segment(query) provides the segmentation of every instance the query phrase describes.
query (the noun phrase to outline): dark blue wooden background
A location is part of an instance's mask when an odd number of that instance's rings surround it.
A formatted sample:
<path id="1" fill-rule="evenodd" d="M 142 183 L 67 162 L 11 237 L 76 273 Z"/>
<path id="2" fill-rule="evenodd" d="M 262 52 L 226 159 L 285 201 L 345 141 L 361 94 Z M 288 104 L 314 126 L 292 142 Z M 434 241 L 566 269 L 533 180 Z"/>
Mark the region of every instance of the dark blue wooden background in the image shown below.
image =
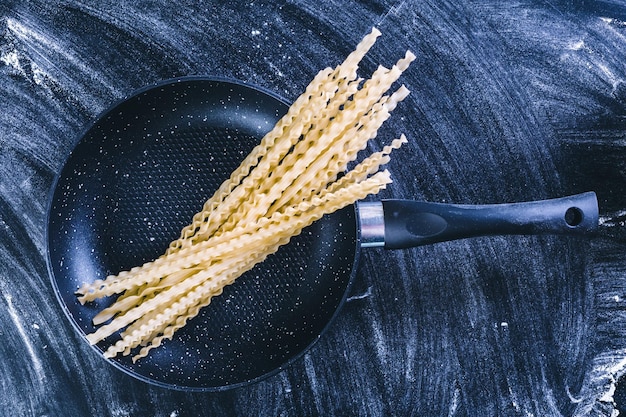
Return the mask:
<path id="1" fill-rule="evenodd" d="M 5 414 L 19 416 L 195 416 L 199 415 L 312 416 L 376 415 L 457 416 L 533 415 L 538 416 L 610 416 L 625 394 L 616 384 L 626 367 L 626 182 L 626 1 L 336 1 L 328 0 L 275 2 L 267 1 L 3 1 L 0 5 L 0 407 Z M 374 25 L 384 33 L 364 62 L 364 76 L 379 64 L 390 65 L 409 48 L 418 56 L 402 80 L 412 92 L 380 133 L 380 144 L 404 131 L 411 141 L 389 166 L 395 181 L 383 196 L 460 203 L 493 203 L 547 198 L 591 190 L 599 193 L 602 229 L 595 237 L 496 237 L 467 240 L 396 252 L 366 251 L 349 299 L 334 325 L 308 353 L 282 373 L 254 385 L 220 393 L 185 393 L 150 386 L 124 375 L 105 362 L 73 330 L 56 301 L 47 273 L 45 235 L 47 198 L 54 179 L 84 129 L 102 111 L 139 88 L 172 77 L 206 74 L 252 82 L 293 100 L 320 68 L 338 64 Z"/>

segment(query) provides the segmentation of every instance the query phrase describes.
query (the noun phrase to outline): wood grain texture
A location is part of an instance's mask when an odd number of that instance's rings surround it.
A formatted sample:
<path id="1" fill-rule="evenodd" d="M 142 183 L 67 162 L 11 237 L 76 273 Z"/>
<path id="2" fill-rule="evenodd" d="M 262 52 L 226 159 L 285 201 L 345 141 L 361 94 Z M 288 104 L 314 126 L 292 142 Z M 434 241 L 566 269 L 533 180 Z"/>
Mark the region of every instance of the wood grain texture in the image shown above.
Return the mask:
<path id="1" fill-rule="evenodd" d="M 614 386 L 626 368 L 626 243 L 625 222 L 626 4 L 616 1 L 497 2 L 481 1 L 240 1 L 170 2 L 162 0 L 136 2 L 10 1 L 0 3 L 0 335 L 0 407 L 18 416 L 95 415 L 126 416 L 248 415 L 273 416 L 413 415 L 418 416 L 564 416 L 611 415 L 624 394 Z M 56 300 L 47 274 L 45 237 L 46 207 L 50 187 L 81 132 L 99 113 L 134 90 L 171 77 L 205 74 L 235 78 L 268 88 L 293 101 L 320 68 L 339 63 L 374 24 L 384 33 L 362 66 L 365 74 L 381 63 L 389 66 L 408 48 L 418 57 L 402 80 L 412 92 L 376 139 L 381 146 L 403 131 L 410 140 L 389 166 L 395 181 L 383 196 L 460 203 L 492 203 L 546 198 L 590 190 L 599 193 L 602 230 L 592 238 L 541 237 L 479 238 L 402 251 L 365 250 L 350 295 L 338 319 L 308 353 L 282 373 L 254 385 L 220 393 L 187 393 L 152 387 L 120 373 L 93 352 L 72 328 Z"/>

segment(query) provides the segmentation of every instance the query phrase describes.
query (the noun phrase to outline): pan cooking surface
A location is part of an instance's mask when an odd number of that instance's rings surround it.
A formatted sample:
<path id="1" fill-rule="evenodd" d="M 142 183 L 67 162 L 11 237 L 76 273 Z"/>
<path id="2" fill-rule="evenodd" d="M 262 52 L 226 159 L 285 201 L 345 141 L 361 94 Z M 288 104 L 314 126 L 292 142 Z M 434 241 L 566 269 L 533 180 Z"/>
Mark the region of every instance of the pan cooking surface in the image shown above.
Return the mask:
<path id="1" fill-rule="evenodd" d="M 83 283 L 103 278 L 159 257 L 207 200 L 288 108 L 283 101 L 265 92 L 238 83 L 200 78 L 177 79 L 142 91 L 108 110 L 83 136 L 60 173 L 51 199 L 48 226 L 48 256 L 51 278 L 62 306 L 79 331 L 84 334 L 94 331 L 91 320 L 112 298 L 81 306 L 73 292 Z M 345 296 L 357 254 L 354 208 L 350 207 L 317 222 L 269 258 L 229 286 L 170 340 L 133 365 L 129 356 L 112 359 L 113 364 L 138 378 L 161 385 L 193 390 L 219 390 L 268 376 L 299 356 L 319 335 L 331 320 Z"/>

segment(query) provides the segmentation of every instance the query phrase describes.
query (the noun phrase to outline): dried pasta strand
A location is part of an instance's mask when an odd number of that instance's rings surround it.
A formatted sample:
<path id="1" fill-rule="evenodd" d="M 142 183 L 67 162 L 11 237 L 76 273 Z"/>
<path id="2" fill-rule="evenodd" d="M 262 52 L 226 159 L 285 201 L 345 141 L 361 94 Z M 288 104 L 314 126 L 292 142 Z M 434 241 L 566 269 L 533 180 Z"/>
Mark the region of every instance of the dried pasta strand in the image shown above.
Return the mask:
<path id="1" fill-rule="evenodd" d="M 298 233 L 305 227 L 321 217 L 326 211 L 317 207 L 301 219 L 296 230 L 291 230 L 281 238 L 266 247 L 257 258 L 248 260 L 240 270 L 228 269 L 229 274 L 225 279 L 215 280 L 203 280 L 204 283 L 193 290 L 199 294 L 188 302 L 190 306 L 181 301 L 176 310 L 170 310 L 163 314 L 158 321 L 153 322 L 152 326 L 158 327 L 160 324 L 174 322 L 182 314 L 179 310 L 192 308 L 191 312 L 186 315 L 180 324 L 184 325 L 188 319 L 196 315 L 200 308 L 209 304 L 211 296 L 233 282 L 235 277 L 248 270 L 274 252 L 294 235 Z M 390 182 L 389 172 L 380 172 L 374 177 L 361 183 L 359 187 L 353 186 L 352 190 L 347 190 L 343 193 L 346 198 L 339 202 L 333 202 L 335 209 L 343 207 L 365 197 L 370 192 L 377 192 L 379 188 Z M 127 339 L 139 343 L 140 334 L 133 334 Z M 176 328 L 172 328 L 172 333 L 164 331 L 164 337 L 170 338 Z M 142 348 L 142 354 L 147 354 L 152 347 Z M 125 345 L 121 343 L 114 349 L 122 349 Z M 146 327 L 144 332 L 152 331 L 152 328 Z M 163 338 L 160 338 L 154 347 L 158 346 Z M 200 306 L 196 305 L 201 300 L 205 300 Z M 276 234 L 271 231 L 271 235 Z"/>
<path id="2" fill-rule="evenodd" d="M 222 204 L 234 189 L 243 180 L 250 179 L 252 184 L 240 190 L 244 195 L 269 172 L 272 166 L 267 166 L 258 173 L 253 170 L 254 166 L 270 151 L 274 151 L 275 159 L 279 160 L 284 154 L 296 141 L 301 133 L 295 126 L 301 127 L 308 119 L 303 115 L 314 115 L 319 113 L 319 108 L 310 109 L 313 98 L 321 98 L 316 102 L 318 106 L 322 105 L 326 108 L 326 100 L 343 80 L 355 80 L 358 64 L 374 43 L 380 33 L 375 27 L 359 44 L 353 53 L 334 71 L 328 69 L 322 70 L 310 84 L 305 91 L 290 108 L 288 112 L 262 140 L 259 144 L 205 204 L 202 211 L 195 215 L 192 224 L 184 228 L 181 234 L 181 238 L 171 243 L 168 249 L 168 253 L 178 250 L 193 238 L 197 230 L 201 230 L 203 235 L 209 235 L 215 231 L 216 225 L 221 220 L 217 214 L 217 208 L 222 205 L 222 210 L 228 212 L 233 205 L 237 205 L 241 198 L 231 198 L 231 205 Z M 84 303 L 106 295 L 111 295 L 111 291 L 102 291 L 112 282 L 116 282 L 125 276 L 124 272 L 115 277 L 109 277 L 106 281 L 98 280 L 89 286 L 85 285 L 76 292 L 83 295 L 79 300 Z M 389 71 L 380 66 L 368 83 L 381 85 L 380 78 Z M 393 68 L 405 69 L 410 61 L 408 52 L 406 57 Z M 283 136 L 283 145 L 277 153 L 276 141 L 281 138 Z M 211 214 L 218 217 L 215 222 L 211 222 Z M 344 100 L 338 100 L 338 106 L 346 101 L 344 96 Z M 284 132 L 296 131 L 290 135 L 284 135 Z M 245 177 L 252 170 L 254 175 Z M 298 119 L 300 124 L 294 123 L 294 119 Z M 284 136 L 289 136 L 289 140 L 284 140 Z M 323 120 L 329 118 L 324 114 Z M 343 83 L 352 86 L 355 84 Z"/>
<path id="3" fill-rule="evenodd" d="M 149 337 L 150 342 L 145 345 L 136 356 L 131 359 L 135 362 L 139 359 L 146 356 L 153 349 L 161 345 L 164 339 L 171 339 L 176 331 L 186 325 L 187 321 L 193 318 L 199 313 L 200 309 L 209 305 L 213 297 L 221 293 L 223 287 L 212 290 L 201 288 L 199 296 L 188 303 L 189 305 L 186 309 L 182 308 L 175 317 L 171 318 L 169 323 L 159 330 L 159 334 Z M 279 247 L 287 243 L 290 238 L 286 237 L 281 240 L 271 247 L 266 249 L 246 265 L 241 266 L 240 269 L 230 271 L 224 280 L 226 285 L 232 284 L 236 278 L 245 272 L 251 269 L 258 263 L 266 259 L 266 257 L 276 252 Z"/>
<path id="4" fill-rule="evenodd" d="M 97 292 L 102 296 L 111 295 L 126 290 L 135 289 L 140 286 L 147 286 L 151 288 L 156 288 L 161 277 L 171 274 L 183 268 L 189 268 L 201 262 L 205 262 L 210 259 L 218 259 L 236 249 L 241 241 L 261 244 L 264 238 L 258 231 L 269 223 L 282 224 L 289 223 L 289 217 L 300 211 L 307 211 L 311 206 L 326 204 L 337 197 L 331 193 L 325 193 L 321 196 L 300 202 L 298 206 L 288 208 L 284 211 L 275 213 L 270 218 L 261 218 L 256 221 L 248 223 L 244 226 L 233 230 L 226 234 L 209 241 L 199 243 L 191 248 L 186 248 L 175 255 L 168 255 L 145 265 L 150 267 L 142 268 L 133 268 L 131 278 L 124 279 L 118 282 L 112 282 L 106 287 Z M 97 293 L 93 292 L 85 295 L 84 297 L 90 297 Z M 198 258 L 201 251 L 205 254 L 203 258 Z"/>
<path id="5" fill-rule="evenodd" d="M 381 34 L 375 27 L 340 65 L 320 71 L 287 112 L 193 217 L 191 223 L 182 230 L 179 238 L 171 242 L 165 254 L 155 260 L 80 287 L 76 292 L 81 303 L 118 294 L 117 300 L 93 318 L 97 329 L 86 338 L 93 345 L 117 337 L 104 353 L 106 358 L 134 354 L 133 361 L 140 359 L 169 339 L 226 287 L 321 217 L 378 192 L 392 181 L 389 172 L 379 168 L 389 162 L 391 152 L 407 142 L 404 135 L 356 164 L 352 163 L 373 138 L 398 104 L 410 93 L 403 85 L 390 95 L 385 94 L 416 57 L 409 51 L 389 69 L 379 66 L 366 81 L 357 77 L 359 63 Z"/>
<path id="6" fill-rule="evenodd" d="M 185 291 L 173 293 L 174 295 L 183 294 L 162 310 L 152 310 L 146 313 L 148 320 L 143 320 L 131 330 L 124 333 L 121 339 L 111 346 L 105 353 L 105 357 L 112 357 L 124 351 L 128 348 L 133 348 L 138 346 L 144 342 L 149 336 L 156 332 L 160 332 L 162 328 L 168 327 L 168 317 L 176 317 L 181 314 L 180 310 L 185 311 L 188 304 L 194 300 L 195 288 L 197 285 Z M 230 262 L 223 263 L 214 269 L 218 269 L 217 276 L 221 278 L 214 279 L 201 279 L 205 277 L 195 277 L 195 282 L 201 282 L 202 287 L 217 291 L 226 284 L 215 282 L 222 279 L 218 268 L 222 269 L 221 275 L 233 274 L 240 270 L 236 265 L 241 263 L 251 261 L 233 258 Z M 147 315 L 151 312 L 155 313 L 149 316 Z"/>
<path id="7" fill-rule="evenodd" d="M 372 136 L 369 132 L 375 131 L 384 121 L 388 116 L 388 112 L 401 100 L 409 93 L 405 88 L 400 88 L 391 98 L 387 106 L 386 112 L 378 116 L 379 118 L 376 123 L 371 123 L 370 129 L 362 129 L 361 133 L 355 132 L 348 132 L 352 135 L 355 135 L 357 138 L 364 135 L 366 141 Z M 110 295 L 123 289 L 129 289 L 126 287 L 118 285 L 113 280 L 108 287 L 91 291 L 80 298 L 81 302 L 89 301 L 101 296 Z M 340 165 L 334 168 L 332 177 L 336 176 L 336 173 L 344 171 L 348 162 L 354 159 L 356 153 L 362 146 L 358 147 L 354 144 L 348 146 L 347 150 L 340 149 L 337 154 L 349 156 L 348 160 L 338 160 L 335 165 Z M 308 188 L 297 182 L 291 189 L 301 191 Z M 139 268 L 134 268 L 130 273 L 120 274 L 120 278 L 127 276 L 135 272 L 139 272 Z M 320 172 L 325 173 L 322 169 L 314 169 L 307 171 L 312 173 Z M 306 173 L 299 177 L 299 182 L 304 181 L 307 177 Z M 165 259 L 159 259 L 154 262 L 154 266 L 160 262 Z M 327 182 L 332 178 L 325 178 L 320 182 Z M 283 200 L 291 196 L 288 194 L 284 194 Z M 263 198 L 268 198 L 262 194 L 257 194 Z M 150 262 L 145 266 L 153 266 Z"/>
<path id="8" fill-rule="evenodd" d="M 173 307 L 169 307 L 134 330 L 127 334 L 107 351 L 107 357 L 112 357 L 128 348 L 137 346 L 145 340 L 145 336 L 153 334 L 155 330 L 160 331 L 160 327 L 173 321 L 182 314 L 180 310 L 187 311 L 203 299 L 207 304 L 211 296 L 219 292 L 227 285 L 231 284 L 237 276 L 248 270 L 274 252 L 294 235 L 323 215 L 324 211 L 317 208 L 304 216 L 291 226 L 292 230 L 277 232 L 273 230 L 268 231 L 268 238 L 270 242 L 259 255 L 248 259 L 237 257 L 230 258 L 228 262 L 221 262 L 214 268 L 209 268 L 197 273 L 192 282 L 188 281 L 179 285 L 190 287 L 191 294 L 200 293 L 195 297 L 184 296 L 179 300 L 174 302 Z M 331 201 L 335 208 L 343 207 L 363 197 L 390 182 L 389 172 L 381 172 L 371 179 L 358 184 L 351 189 L 341 193 L 342 197 L 341 201 Z M 123 315 L 121 322 L 101 327 L 89 340 L 93 344 L 112 334 L 113 329 L 126 323 L 126 319 Z M 175 294 L 184 294 L 188 291 L 171 291 Z M 149 312 L 140 313 L 138 320 Z M 220 277 L 215 280 L 214 276 Z M 242 266 L 234 266 L 238 264 Z"/>
<path id="9" fill-rule="evenodd" d="M 193 274 L 197 269 L 191 268 L 187 268 L 176 271 L 165 278 L 155 285 L 149 286 L 144 286 L 142 290 L 135 293 L 125 294 L 117 299 L 115 303 L 99 312 L 92 320 L 94 325 L 99 325 L 104 323 L 112 318 L 116 315 L 123 313 L 136 306 L 146 299 L 154 295 L 158 292 L 171 287 L 176 283 L 181 281 Z"/>
<path id="10" fill-rule="evenodd" d="M 210 215 L 241 182 L 248 175 L 250 171 L 267 152 L 275 147 L 277 139 L 285 138 L 285 133 L 296 130 L 297 126 L 293 124 L 298 115 L 309 105 L 312 98 L 322 95 L 320 91 L 333 76 L 332 70 L 328 68 L 320 71 L 306 89 L 290 107 L 286 115 L 282 117 L 272 130 L 264 136 L 261 142 L 246 158 L 240 165 L 205 204 L 202 210 L 195 215 L 191 224 L 183 229 L 179 239 L 171 243 L 168 251 L 173 251 L 179 249 L 185 241 L 194 236 L 196 232 L 208 219 Z"/>
<path id="11" fill-rule="evenodd" d="M 247 219 L 255 219 L 266 215 L 271 204 L 273 196 L 280 185 L 274 183 L 270 181 L 264 181 L 255 191 L 253 197 L 246 201 L 242 201 L 238 208 L 215 234 L 217 236 L 225 231 L 232 229 L 234 225 Z M 337 112 L 340 106 L 347 102 L 348 98 L 358 89 L 359 80 L 357 80 L 346 83 L 345 88 L 335 94 L 328 102 L 326 106 L 319 114 L 319 122 L 312 126 L 310 130 L 303 134 L 303 138 L 307 138 L 311 136 L 313 132 L 319 132 L 324 130 L 330 122 L 331 116 Z M 271 175 L 278 178 L 282 177 L 293 166 L 294 162 L 300 158 L 306 153 L 313 154 L 318 151 L 319 145 L 312 140 L 301 139 L 295 146 L 291 153 L 282 160 L 274 168 Z M 275 190 L 270 193 L 270 187 Z"/>
<path id="12" fill-rule="evenodd" d="M 289 160 L 293 159 L 294 153 L 298 153 L 303 146 L 300 139 L 301 135 L 305 136 L 311 127 L 320 128 L 329 120 L 327 113 L 329 108 L 339 108 L 349 97 L 350 93 L 358 87 L 358 81 L 334 77 L 319 90 L 325 92 L 320 97 L 303 111 L 303 120 L 312 120 L 303 129 L 299 129 L 296 134 L 289 143 L 289 148 L 296 146 L 297 150 L 290 150 L 289 154 L 282 153 L 277 157 L 271 160 L 263 161 L 251 171 L 249 177 L 244 180 L 242 187 L 234 191 L 235 194 L 231 195 L 219 208 L 220 212 L 213 211 L 211 215 L 218 215 L 223 212 L 228 216 L 233 212 L 233 208 L 245 206 L 246 200 L 253 188 L 257 195 L 267 188 L 268 183 L 267 179 L 270 175 L 279 176 L 284 165 L 283 156 Z M 221 217 L 217 223 L 222 224 L 221 231 L 228 230 L 228 226 L 235 222 L 220 223 L 226 217 Z M 216 231 L 215 229 L 205 229 L 202 234 L 206 237 Z M 340 73 L 340 68 L 336 68 L 335 74 Z"/>
<path id="13" fill-rule="evenodd" d="M 273 196 L 265 199 L 274 202 L 270 214 L 293 196 L 288 194 L 282 197 L 288 187 L 293 194 L 302 188 L 296 185 L 290 187 L 298 177 L 303 178 L 303 172 L 323 173 L 325 169 L 318 167 L 310 170 L 306 169 L 317 160 L 322 167 L 327 166 L 329 160 L 335 157 L 350 156 L 350 162 L 356 156 L 356 152 L 347 153 L 337 147 L 344 147 L 350 149 L 361 150 L 372 135 L 388 117 L 396 104 L 408 95 L 408 89 L 402 87 L 392 95 L 388 105 L 382 95 L 398 77 L 411 61 L 415 59 L 415 55 L 407 53 L 390 71 L 381 66 L 376 70 L 371 79 L 366 82 L 362 89 L 357 92 L 347 106 L 334 117 L 329 125 L 318 136 L 306 137 L 299 145 L 308 151 L 295 150 L 283 162 L 279 183 L 272 187 Z M 335 140 L 340 137 L 355 137 L 359 139 L 357 144 L 352 141 L 348 145 L 344 145 L 342 141 Z M 326 183 L 333 180 L 338 172 L 328 171 Z M 369 126 L 364 132 L 359 133 L 363 126 Z M 369 116 L 369 119 L 363 123 L 362 119 Z M 348 162 L 344 160 L 344 166 Z M 334 148 L 328 149 L 329 145 Z"/>
<path id="14" fill-rule="evenodd" d="M 209 305 L 213 297 L 221 294 L 224 287 L 233 283 L 238 276 L 251 269 L 258 263 L 263 261 L 266 257 L 278 250 L 279 247 L 288 242 L 289 237 L 284 237 L 274 245 L 266 249 L 253 258 L 247 259 L 242 262 L 239 258 L 240 264 L 235 268 L 231 268 L 219 279 L 220 285 L 215 286 L 209 285 L 212 281 L 206 281 L 187 296 L 179 304 L 177 309 L 170 311 L 170 314 L 160 316 L 158 321 L 153 322 L 153 330 L 151 335 L 142 340 L 148 340 L 148 343 L 141 343 L 144 345 L 139 354 L 133 357 L 133 362 L 147 355 L 150 350 L 159 346 L 163 340 L 171 338 L 176 330 L 185 325 L 188 320 L 196 316 L 201 308 Z"/>
<path id="15" fill-rule="evenodd" d="M 248 253 L 256 247 L 264 240 L 275 244 L 274 240 L 280 239 L 285 236 L 291 236 L 321 217 L 325 213 L 319 207 L 331 207 L 336 210 L 363 198 L 369 194 L 376 192 L 391 181 L 389 174 L 386 170 L 362 182 L 340 190 L 322 206 L 313 207 L 317 209 L 305 213 L 294 221 L 273 224 L 260 232 L 252 239 L 247 239 Z M 223 267 L 223 263 L 228 261 L 223 260 L 190 277 L 182 282 L 159 293 L 153 298 L 149 299 L 127 311 L 122 315 L 115 318 L 109 323 L 100 327 L 93 333 L 86 336 L 91 345 L 97 343 L 139 319 L 144 315 L 157 308 L 163 303 L 170 303 L 179 294 L 187 292 L 209 278 Z M 235 256 L 235 261 L 240 257 Z"/>
<path id="16" fill-rule="evenodd" d="M 351 138 L 348 142 L 333 141 L 325 152 L 321 154 L 311 164 L 305 172 L 293 179 L 291 184 L 273 204 L 273 208 L 268 211 L 269 215 L 289 202 L 291 204 L 307 198 L 312 194 L 327 186 L 335 181 L 339 173 L 344 172 L 348 164 L 356 158 L 358 151 L 362 150 L 373 137 L 382 124 L 389 116 L 389 112 L 393 110 L 399 101 L 403 100 L 408 94 L 408 89 L 402 87 L 389 98 L 383 97 L 367 114 L 361 117 L 359 123 L 345 131 L 341 134 Z"/>
<path id="17" fill-rule="evenodd" d="M 201 229 L 203 224 L 206 224 L 210 216 L 241 181 L 274 144 L 275 141 L 283 136 L 286 129 L 294 129 L 294 119 L 298 119 L 306 110 L 312 98 L 322 96 L 319 91 L 324 91 L 323 87 L 331 85 L 327 80 L 333 78 L 352 80 L 356 78 L 356 71 L 359 63 L 381 34 L 378 29 L 373 28 L 371 32 L 358 44 L 356 48 L 336 71 L 331 72 L 327 69 L 321 71 L 305 91 L 290 108 L 288 112 L 262 140 L 261 144 L 246 158 L 240 166 L 220 188 L 216 194 L 209 200 L 202 211 L 194 218 L 194 222 L 183 230 L 181 238 L 171 243 L 169 251 L 179 249 L 186 240 L 194 236 L 196 230 Z M 311 109 L 307 109 L 312 114 L 316 113 Z"/>
<path id="18" fill-rule="evenodd" d="M 381 166 L 389 162 L 389 156 L 393 150 L 398 149 L 404 144 L 408 142 L 405 135 L 401 135 L 400 138 L 393 140 L 391 144 L 384 147 L 382 151 L 374 153 L 361 162 L 340 179 L 330 184 L 322 193 L 332 193 L 346 185 L 355 182 L 359 182 L 378 170 Z"/>

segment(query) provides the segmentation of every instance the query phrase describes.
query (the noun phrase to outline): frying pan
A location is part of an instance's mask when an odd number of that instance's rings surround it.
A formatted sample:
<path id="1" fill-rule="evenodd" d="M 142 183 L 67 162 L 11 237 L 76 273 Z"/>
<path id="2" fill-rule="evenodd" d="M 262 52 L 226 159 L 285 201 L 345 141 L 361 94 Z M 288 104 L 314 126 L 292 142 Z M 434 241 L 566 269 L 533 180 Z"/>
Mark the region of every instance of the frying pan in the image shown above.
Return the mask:
<path id="1" fill-rule="evenodd" d="M 158 258 L 205 201 L 289 107 L 285 100 L 260 88 L 219 78 L 190 77 L 171 80 L 140 90 L 103 113 L 82 135 L 55 181 L 50 197 L 47 230 L 47 260 L 51 280 L 62 309 L 81 335 L 93 332 L 92 317 L 113 300 L 101 300 L 81 306 L 74 293 L 80 285 Z M 575 196 L 537 202 L 479 206 L 453 205 L 397 200 L 358 203 L 320 219 L 276 253 L 237 280 L 162 346 L 134 364 L 127 356 L 108 360 L 117 368 L 141 380 L 166 387 L 196 391 L 217 391 L 249 384 L 282 370 L 309 349 L 337 315 L 354 277 L 361 248 L 375 246 L 399 248 L 479 235 L 556 233 L 583 234 L 592 231 L 599 221 L 595 194 L 587 193 Z M 105 346 L 96 345 L 95 349 L 101 353 Z"/>

